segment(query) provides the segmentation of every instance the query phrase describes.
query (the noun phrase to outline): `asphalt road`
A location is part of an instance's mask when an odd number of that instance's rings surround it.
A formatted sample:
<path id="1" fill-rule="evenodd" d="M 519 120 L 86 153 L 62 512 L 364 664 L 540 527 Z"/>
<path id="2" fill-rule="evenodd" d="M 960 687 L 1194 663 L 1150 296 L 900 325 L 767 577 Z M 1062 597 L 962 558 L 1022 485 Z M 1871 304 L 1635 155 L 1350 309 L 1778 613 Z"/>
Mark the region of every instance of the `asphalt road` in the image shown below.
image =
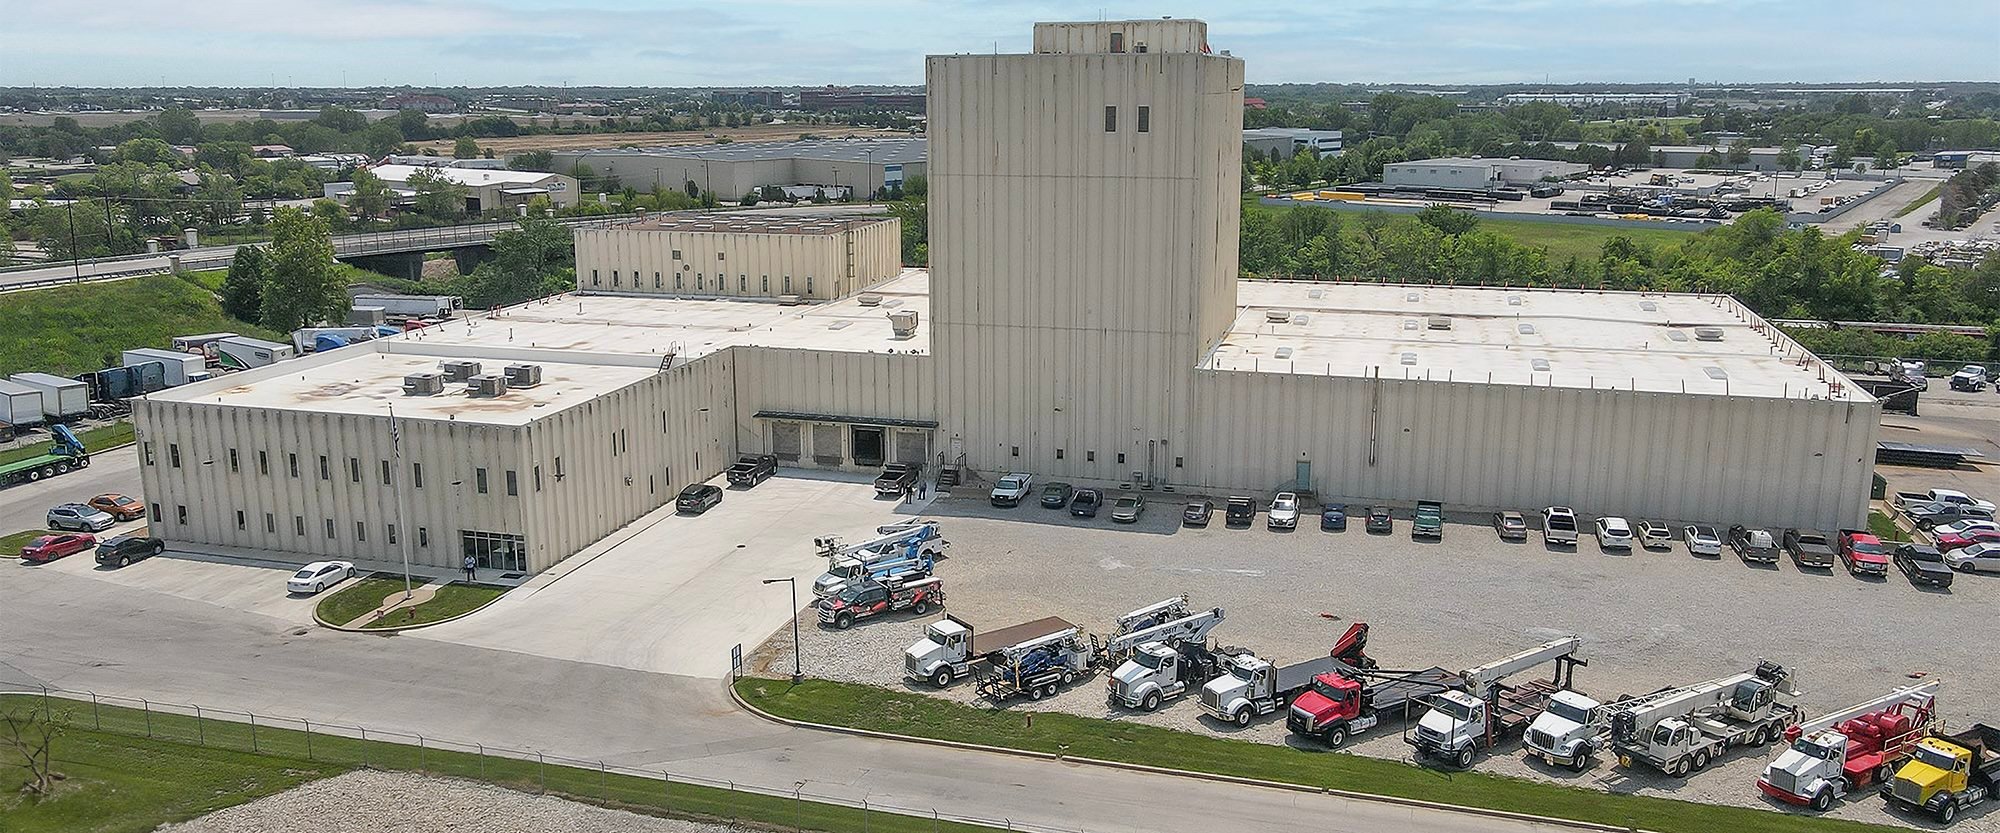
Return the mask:
<path id="1" fill-rule="evenodd" d="M 338 633 L 63 572 L 11 564 L 0 566 L 0 684 L 54 686 L 371 727 L 787 789 L 798 783 L 809 793 L 1082 831 L 1157 831 L 1168 818 L 1176 828 L 1230 830 L 1276 826 L 1348 833 L 1394 829 L 1454 833 L 1557 830 L 1563 828 L 1314 795 L 876 740 L 776 726 L 735 710 L 717 681 L 643 672 L 429 640 Z"/>
<path id="2" fill-rule="evenodd" d="M 60 476 L 0 489 L 0 535 L 28 529 L 39 529 L 45 525 L 47 508 L 61 503 L 83 501 L 98 494 L 116 492 L 137 496 L 142 492 L 134 446 L 92 455 L 89 467 Z"/>

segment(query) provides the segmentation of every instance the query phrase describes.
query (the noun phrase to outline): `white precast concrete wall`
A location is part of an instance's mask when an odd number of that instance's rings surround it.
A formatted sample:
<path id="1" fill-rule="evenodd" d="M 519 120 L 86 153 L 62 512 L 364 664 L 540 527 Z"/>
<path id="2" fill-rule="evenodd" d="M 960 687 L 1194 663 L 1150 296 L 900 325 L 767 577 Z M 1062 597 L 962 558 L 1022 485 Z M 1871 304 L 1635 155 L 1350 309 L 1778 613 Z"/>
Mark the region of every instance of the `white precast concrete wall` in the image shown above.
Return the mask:
<path id="1" fill-rule="evenodd" d="M 578 228 L 575 233 L 578 289 L 585 291 L 634 292 L 644 294 L 774 298 L 789 293 L 816 300 L 832 300 L 895 276 L 900 272 L 901 223 L 897 219 L 851 221 L 844 230 L 824 234 L 699 231 L 638 227 Z M 850 246 L 854 265 L 849 269 Z"/>
<path id="2" fill-rule="evenodd" d="M 926 355 L 867 353 L 799 349 L 733 348 L 736 389 L 741 392 L 736 404 L 736 441 L 742 453 L 773 453 L 773 420 L 755 418 L 758 412 L 785 412 L 855 418 L 859 422 L 842 422 L 841 437 L 846 437 L 848 424 L 875 424 L 869 420 L 937 421 L 933 358 Z M 816 466 L 812 458 L 829 450 L 814 448 L 812 425 L 821 423 L 801 420 L 800 428 L 803 447 L 799 465 Z M 932 439 L 925 457 L 933 463 L 940 449 Z M 852 461 L 852 450 L 844 442 L 839 457 Z M 893 435 L 890 439 L 890 459 L 897 459 Z M 895 428 L 899 431 L 919 430 L 935 435 L 930 429 Z"/>
<path id="3" fill-rule="evenodd" d="M 1676 521 L 1841 527 L 1864 525 L 1879 403 L 1693 395 L 1471 383 L 1206 370 L 1197 372 L 1197 440 L 1175 482 L 1186 488 L 1266 492 L 1292 484 L 1297 460 L 1311 461 L 1312 488 L 1324 500 L 1407 502 L 1420 498 L 1442 499 L 1450 510 L 1536 509 L 1549 505 L 1571 505 L 1587 515 L 1614 514 Z"/>

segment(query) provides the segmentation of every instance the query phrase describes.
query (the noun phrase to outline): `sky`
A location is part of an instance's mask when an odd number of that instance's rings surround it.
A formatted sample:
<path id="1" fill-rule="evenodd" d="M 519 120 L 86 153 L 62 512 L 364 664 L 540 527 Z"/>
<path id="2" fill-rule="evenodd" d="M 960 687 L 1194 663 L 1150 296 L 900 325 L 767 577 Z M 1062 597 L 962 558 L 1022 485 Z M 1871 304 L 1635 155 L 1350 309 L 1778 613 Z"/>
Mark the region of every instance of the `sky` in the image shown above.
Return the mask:
<path id="1" fill-rule="evenodd" d="M 0 86 L 486 86 L 519 85 L 698 86 L 858 84 L 922 84 L 924 54 L 1027 50 L 1034 21 L 1191 17 L 1208 20 L 1210 44 L 1244 59 L 1250 83 L 1310 82 L 1466 84 L 1684 81 L 1692 77 L 1704 82 L 2000 80 L 2000 1 L 1932 0 L 1921 5 L 1843 0 L 1353 0 L 1069 4 L 1012 0 L 654 0 L 179 0 L 175 2 L 5 0 L 0 7 L 7 35 L 0 47 Z"/>

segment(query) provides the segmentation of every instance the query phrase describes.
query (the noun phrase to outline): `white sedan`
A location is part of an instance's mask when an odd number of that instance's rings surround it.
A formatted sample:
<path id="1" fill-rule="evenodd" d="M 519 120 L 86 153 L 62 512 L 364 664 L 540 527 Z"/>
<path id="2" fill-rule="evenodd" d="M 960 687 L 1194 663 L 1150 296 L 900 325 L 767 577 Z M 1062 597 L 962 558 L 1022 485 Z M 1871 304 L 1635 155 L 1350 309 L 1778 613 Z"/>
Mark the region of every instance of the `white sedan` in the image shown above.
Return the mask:
<path id="1" fill-rule="evenodd" d="M 1719 556 L 1722 551 L 1722 543 L 1719 535 L 1713 527 L 1702 525 L 1688 525 L 1683 530 L 1683 538 L 1690 553 L 1697 555 Z"/>
<path id="2" fill-rule="evenodd" d="M 297 594 L 316 594 L 356 574 L 355 565 L 350 562 L 340 561 L 321 561 L 307 564 L 286 582 L 288 591 Z"/>
<path id="3" fill-rule="evenodd" d="M 1965 519 L 1934 527 L 1930 530 L 1934 538 L 1941 534 L 1962 534 L 1970 531 L 1981 530 L 2000 530 L 2000 523 L 1991 520 L 1975 519 Z"/>
<path id="4" fill-rule="evenodd" d="M 1596 536 L 1602 550 L 1631 550 L 1634 542 L 1633 530 L 1626 520 L 1620 517 L 1611 516 L 1596 519 Z"/>
<path id="5" fill-rule="evenodd" d="M 1976 543 L 1944 553 L 1945 563 L 1953 569 L 1968 572 L 2000 572 L 2000 543 Z"/>
<path id="6" fill-rule="evenodd" d="M 1291 529 L 1296 527 L 1299 511 L 1298 496 L 1292 492 L 1278 492 L 1274 498 L 1267 515 L 1267 526 L 1272 529 Z"/>

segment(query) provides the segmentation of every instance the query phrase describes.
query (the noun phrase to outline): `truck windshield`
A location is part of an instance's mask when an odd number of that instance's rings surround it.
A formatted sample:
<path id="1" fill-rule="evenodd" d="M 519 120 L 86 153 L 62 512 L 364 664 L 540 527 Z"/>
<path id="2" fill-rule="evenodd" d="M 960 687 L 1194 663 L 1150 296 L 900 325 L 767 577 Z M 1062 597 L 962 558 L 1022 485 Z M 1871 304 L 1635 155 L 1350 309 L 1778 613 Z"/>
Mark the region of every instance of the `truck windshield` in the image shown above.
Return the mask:
<path id="1" fill-rule="evenodd" d="M 1152 670 L 1159 670 L 1161 663 L 1161 658 L 1151 654 L 1143 652 L 1139 652 L 1132 655 L 1132 660 L 1142 666 Z"/>
<path id="2" fill-rule="evenodd" d="M 1919 744 L 1915 749 L 1913 757 L 1916 760 L 1938 769 L 1949 771 L 1956 765 L 1955 757 L 1931 746 Z"/>
<path id="3" fill-rule="evenodd" d="M 1242 665 L 1234 665 L 1231 670 L 1231 674 L 1236 678 L 1247 682 L 1252 679 L 1253 669 Z"/>
<path id="4" fill-rule="evenodd" d="M 1311 685 L 1313 691 L 1330 700 L 1338 702 L 1345 699 L 1345 694 L 1339 689 L 1324 680 L 1315 678 Z"/>
<path id="5" fill-rule="evenodd" d="M 1814 742 L 1807 738 L 1800 738 L 1791 746 L 1792 750 L 1813 758 L 1832 760 L 1839 759 L 1839 752 L 1825 745 Z"/>
<path id="6" fill-rule="evenodd" d="M 1575 705 L 1559 701 L 1551 701 L 1547 707 L 1546 712 L 1555 716 L 1580 725 L 1589 723 L 1589 715 L 1587 711 Z"/>
<path id="7" fill-rule="evenodd" d="M 1437 698 L 1432 701 L 1432 707 L 1436 710 L 1445 714 L 1457 722 L 1470 722 L 1474 716 L 1472 706 L 1446 698 Z"/>

